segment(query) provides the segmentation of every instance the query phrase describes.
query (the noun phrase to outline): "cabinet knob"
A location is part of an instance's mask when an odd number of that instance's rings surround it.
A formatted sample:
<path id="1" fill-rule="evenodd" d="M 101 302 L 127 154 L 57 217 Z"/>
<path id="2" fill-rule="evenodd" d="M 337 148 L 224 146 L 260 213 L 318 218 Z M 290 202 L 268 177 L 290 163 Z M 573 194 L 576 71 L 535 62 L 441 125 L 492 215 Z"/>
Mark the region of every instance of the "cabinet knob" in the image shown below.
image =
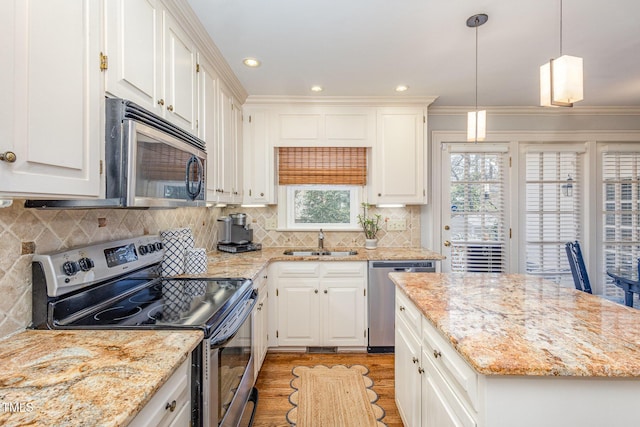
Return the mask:
<path id="1" fill-rule="evenodd" d="M 424 369 L 420 367 L 418 369 L 418 373 L 420 374 L 424 373 Z"/>
<path id="2" fill-rule="evenodd" d="M 165 103 L 163 99 L 160 99 L 157 101 L 158 105 L 163 106 L 164 106 L 164 102 Z"/>
<path id="3" fill-rule="evenodd" d="M 318 293 L 318 289 L 315 289 L 314 292 L 316 295 Z"/>
<path id="4" fill-rule="evenodd" d="M 176 400 L 174 400 L 170 403 L 167 403 L 165 407 L 165 410 L 168 409 L 171 411 L 169 412 L 174 412 L 176 408 L 177 404 Z"/>
<path id="5" fill-rule="evenodd" d="M 415 365 L 416 362 L 417 364 L 419 360 L 417 359 L 419 358 L 413 357 L 412 360 Z"/>
<path id="6" fill-rule="evenodd" d="M 263 197 L 264 195 L 263 191 L 262 193 L 261 191 L 260 196 Z"/>
<path id="7" fill-rule="evenodd" d="M 4 161 L 10 163 L 12 163 L 16 161 L 17 157 L 15 153 L 11 151 L 7 151 L 3 153 L 0 153 L 0 161 Z"/>
<path id="8" fill-rule="evenodd" d="M 447 247 L 451 246 L 451 242 L 447 240 L 443 243 L 445 247 Z"/>
<path id="9" fill-rule="evenodd" d="M 434 350 L 433 353 L 434 357 L 437 358 L 442 356 L 441 352 L 437 350 Z"/>
<path id="10" fill-rule="evenodd" d="M 383 195 L 380 193 L 378 193 L 378 197 L 381 197 Z"/>
<path id="11" fill-rule="evenodd" d="M 324 294 L 327 294 L 328 292 L 328 290 L 324 290 Z"/>
<path id="12" fill-rule="evenodd" d="M 170 104 L 167 108 L 168 111 L 172 112 L 174 111 L 174 107 L 171 105 Z"/>
<path id="13" fill-rule="evenodd" d="M 400 306 L 399 309 L 400 311 L 404 311 L 405 309 L 405 307 L 404 306 Z"/>

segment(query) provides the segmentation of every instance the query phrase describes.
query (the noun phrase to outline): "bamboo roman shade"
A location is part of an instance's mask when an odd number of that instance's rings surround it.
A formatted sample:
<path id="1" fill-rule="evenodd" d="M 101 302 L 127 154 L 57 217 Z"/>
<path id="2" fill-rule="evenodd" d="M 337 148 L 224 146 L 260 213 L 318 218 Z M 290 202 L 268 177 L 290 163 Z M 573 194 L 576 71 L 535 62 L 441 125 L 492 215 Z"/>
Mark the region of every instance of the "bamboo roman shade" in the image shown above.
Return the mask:
<path id="1" fill-rule="evenodd" d="M 280 147 L 278 161 L 279 185 L 319 184 L 350 185 L 365 185 L 367 172 L 366 147 Z"/>

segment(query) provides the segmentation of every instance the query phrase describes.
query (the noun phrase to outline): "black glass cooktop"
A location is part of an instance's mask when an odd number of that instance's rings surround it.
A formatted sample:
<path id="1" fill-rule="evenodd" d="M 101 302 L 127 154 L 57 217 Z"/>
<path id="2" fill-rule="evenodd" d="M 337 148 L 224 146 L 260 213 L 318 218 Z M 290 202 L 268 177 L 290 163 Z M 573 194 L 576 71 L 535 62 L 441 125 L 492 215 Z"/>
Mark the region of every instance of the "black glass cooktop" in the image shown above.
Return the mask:
<path id="1" fill-rule="evenodd" d="M 55 303 L 53 313 L 55 326 L 63 328 L 98 328 L 131 327 L 135 328 L 154 327 L 170 328 L 174 327 L 201 328 L 209 331 L 220 323 L 230 309 L 246 292 L 250 292 L 252 287 L 251 281 L 244 279 L 161 279 L 149 280 L 128 278 L 125 283 L 119 282 L 111 283 L 103 289 L 95 289 Z"/>

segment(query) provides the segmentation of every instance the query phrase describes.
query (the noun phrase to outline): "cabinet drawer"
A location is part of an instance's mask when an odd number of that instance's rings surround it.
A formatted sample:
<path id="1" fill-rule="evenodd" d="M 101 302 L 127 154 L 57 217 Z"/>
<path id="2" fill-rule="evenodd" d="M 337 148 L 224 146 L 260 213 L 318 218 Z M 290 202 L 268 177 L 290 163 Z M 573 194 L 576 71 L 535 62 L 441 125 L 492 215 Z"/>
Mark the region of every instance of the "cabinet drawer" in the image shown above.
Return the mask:
<path id="1" fill-rule="evenodd" d="M 176 417 L 184 413 L 184 406 L 190 407 L 190 375 L 191 359 L 189 356 L 186 361 L 182 364 L 137 415 L 129 425 L 129 427 L 155 426 L 153 427 L 170 425 Z"/>
<path id="2" fill-rule="evenodd" d="M 445 379 L 458 393 L 462 397 L 468 401 L 475 410 L 478 410 L 478 375 L 468 364 L 442 336 L 430 322 L 427 318 L 422 318 L 422 343 L 423 351 L 430 357 L 430 361 L 437 367 Z"/>
<path id="3" fill-rule="evenodd" d="M 432 357 L 423 346 L 421 363 L 425 372 L 423 372 L 422 393 L 423 406 L 422 417 L 422 425 L 433 426 L 477 427 L 477 423 L 474 417 L 466 407 L 460 398 L 459 393 L 452 388 L 448 380 L 442 376 L 440 371 L 436 366 Z"/>
<path id="4" fill-rule="evenodd" d="M 395 309 L 397 316 L 403 319 L 415 335 L 419 337 L 421 336 L 421 323 L 422 315 L 418 309 L 408 298 L 402 291 L 396 288 L 396 305 Z"/>
<path id="5" fill-rule="evenodd" d="M 366 262 L 326 262 L 322 264 L 323 277 L 330 278 L 338 277 L 341 278 L 350 278 L 354 277 L 363 278 L 366 276 L 367 264 Z"/>
<path id="6" fill-rule="evenodd" d="M 276 265 L 274 278 L 300 278 L 305 277 L 318 278 L 320 275 L 320 262 L 281 262 L 276 264 Z"/>

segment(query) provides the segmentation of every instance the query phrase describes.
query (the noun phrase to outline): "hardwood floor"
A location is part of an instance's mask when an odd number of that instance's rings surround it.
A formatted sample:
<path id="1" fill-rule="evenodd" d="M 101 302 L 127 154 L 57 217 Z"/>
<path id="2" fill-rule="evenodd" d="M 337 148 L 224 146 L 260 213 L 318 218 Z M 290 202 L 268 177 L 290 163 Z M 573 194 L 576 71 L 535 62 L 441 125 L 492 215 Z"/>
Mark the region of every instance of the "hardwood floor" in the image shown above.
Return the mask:
<path id="1" fill-rule="evenodd" d="M 394 354 L 336 353 L 321 354 L 313 353 L 268 353 L 256 383 L 259 393 L 259 399 L 254 422 L 255 427 L 265 427 L 288 426 L 286 419 L 286 414 L 292 407 L 288 400 L 292 390 L 289 383 L 293 378 L 291 371 L 296 366 L 312 366 L 320 364 L 331 366 L 338 364 L 352 365 L 357 364 L 367 366 L 370 371 L 368 375 L 374 382 L 373 390 L 378 394 L 379 398 L 377 404 L 383 408 L 386 413 L 382 421 L 390 427 L 403 427 L 402 423 L 395 404 L 394 389 Z"/>

